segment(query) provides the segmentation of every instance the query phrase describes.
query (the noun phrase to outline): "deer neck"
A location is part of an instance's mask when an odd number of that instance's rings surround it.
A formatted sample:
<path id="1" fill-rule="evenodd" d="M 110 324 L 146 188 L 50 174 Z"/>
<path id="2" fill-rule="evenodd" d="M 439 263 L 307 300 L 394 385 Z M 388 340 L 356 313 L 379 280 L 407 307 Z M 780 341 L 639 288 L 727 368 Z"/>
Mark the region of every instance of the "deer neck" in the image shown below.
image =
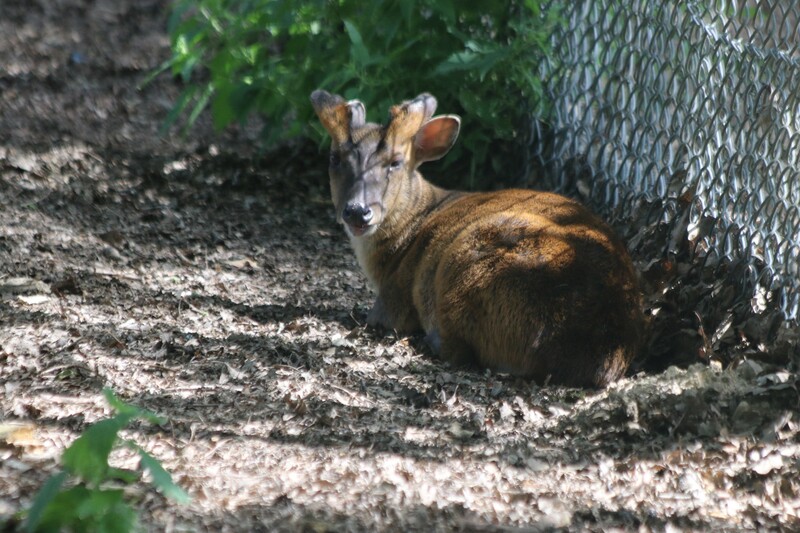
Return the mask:
<path id="1" fill-rule="evenodd" d="M 402 191 L 398 192 L 398 197 L 390 208 L 386 217 L 374 234 L 364 237 L 351 237 L 350 240 L 360 266 L 366 275 L 372 287 L 378 289 L 383 279 L 390 275 L 399 263 L 408 248 L 418 236 L 421 227 L 429 215 L 448 202 L 463 193 L 442 188 L 427 181 L 422 175 L 415 171 Z"/>

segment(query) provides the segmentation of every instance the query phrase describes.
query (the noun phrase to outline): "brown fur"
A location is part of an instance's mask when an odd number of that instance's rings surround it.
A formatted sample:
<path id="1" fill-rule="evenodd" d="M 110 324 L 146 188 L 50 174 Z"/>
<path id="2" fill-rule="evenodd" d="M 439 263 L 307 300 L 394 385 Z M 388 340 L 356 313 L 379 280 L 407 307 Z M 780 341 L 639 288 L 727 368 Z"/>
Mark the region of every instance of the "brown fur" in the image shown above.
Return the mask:
<path id="1" fill-rule="evenodd" d="M 355 202 L 369 207 L 374 214 L 366 233 L 354 237 L 355 228 L 347 227 L 360 264 L 379 294 L 368 319 L 371 325 L 382 325 L 406 333 L 425 331 L 432 347 L 447 361 L 472 363 L 544 382 L 581 386 L 602 386 L 622 375 L 642 344 L 643 318 L 634 269 L 624 247 L 607 225 L 575 201 L 551 193 L 517 190 L 482 193 L 447 191 L 429 183 L 415 170 L 421 162 L 439 158 L 449 149 L 458 134 L 458 117 L 433 117 L 436 101 L 427 93 L 391 109 L 389 126 L 383 127 L 353 119 L 348 109 L 364 110 L 362 104 L 315 91 L 311 100 L 323 124 L 332 136 L 331 189 L 339 220 L 345 205 Z"/>

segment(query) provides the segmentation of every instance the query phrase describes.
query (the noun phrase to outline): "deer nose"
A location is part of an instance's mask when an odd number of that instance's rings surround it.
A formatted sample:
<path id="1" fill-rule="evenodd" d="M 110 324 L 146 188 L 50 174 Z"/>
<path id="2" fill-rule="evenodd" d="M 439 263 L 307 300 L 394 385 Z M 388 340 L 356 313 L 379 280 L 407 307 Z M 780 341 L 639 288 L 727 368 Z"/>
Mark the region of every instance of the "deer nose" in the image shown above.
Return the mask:
<path id="1" fill-rule="evenodd" d="M 362 227 L 367 225 L 373 217 L 373 213 L 372 209 L 361 204 L 350 203 L 345 206 L 342 217 L 346 223 L 352 226 Z"/>

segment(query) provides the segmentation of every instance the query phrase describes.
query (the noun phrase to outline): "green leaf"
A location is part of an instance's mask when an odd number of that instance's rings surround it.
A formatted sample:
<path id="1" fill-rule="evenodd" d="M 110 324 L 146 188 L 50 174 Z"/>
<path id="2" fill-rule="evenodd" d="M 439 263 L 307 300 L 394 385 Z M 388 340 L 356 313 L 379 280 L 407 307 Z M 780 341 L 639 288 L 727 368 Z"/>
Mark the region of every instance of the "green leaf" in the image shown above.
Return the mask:
<path id="1" fill-rule="evenodd" d="M 189 86 L 182 92 L 177 101 L 166 117 L 160 129 L 160 134 L 165 135 L 175 123 L 177 119 L 186 108 L 191 101 L 198 90 L 198 86 Z"/>
<path id="2" fill-rule="evenodd" d="M 129 415 L 118 415 L 113 418 L 100 421 L 88 427 L 65 451 L 62 456 L 62 463 L 69 472 L 77 476 L 92 486 L 96 486 L 106 478 L 109 470 L 108 457 L 117 438 L 118 432 L 127 424 L 130 419 Z"/>
<path id="3" fill-rule="evenodd" d="M 435 10 L 441 15 L 447 24 L 454 24 L 456 21 L 456 10 L 454 4 L 451 0 L 439 0 L 433 4 L 432 7 Z"/>
<path id="4" fill-rule="evenodd" d="M 188 494 L 173 481 L 171 476 L 163 467 L 160 462 L 153 457 L 135 443 L 129 442 L 128 444 L 140 454 L 142 466 L 150 473 L 153 480 L 153 484 L 167 497 L 172 499 L 179 503 L 183 504 L 188 503 L 191 499 Z"/>
<path id="5" fill-rule="evenodd" d="M 524 3 L 526 7 L 531 13 L 534 17 L 538 17 L 540 14 L 540 0 L 525 0 Z"/>
<path id="6" fill-rule="evenodd" d="M 455 71 L 462 70 L 468 70 L 473 69 L 479 60 L 480 54 L 472 51 L 461 51 L 453 54 L 444 61 L 438 65 L 434 71 L 435 74 L 444 74 Z"/>
<path id="7" fill-rule="evenodd" d="M 79 485 L 58 493 L 53 498 L 44 509 L 37 527 L 32 531 L 43 532 L 58 532 L 66 529 L 70 529 L 74 531 L 87 531 L 86 527 L 78 527 L 82 522 L 76 509 L 89 499 L 91 491 L 82 485 Z"/>
<path id="8" fill-rule="evenodd" d="M 179 26 L 184 16 L 194 4 L 194 0 L 180 0 L 182 1 L 176 2 L 169 17 L 167 26 L 168 32 L 173 33 Z"/>
<path id="9" fill-rule="evenodd" d="M 214 88 L 212 85 L 208 85 L 202 93 L 196 102 L 187 120 L 186 128 L 193 126 L 201 113 L 207 106 L 214 92 Z M 155 420 L 159 420 L 157 416 Z"/>
<path id="10" fill-rule="evenodd" d="M 139 418 L 144 419 L 151 423 L 158 425 L 166 423 L 165 419 L 149 411 L 124 402 L 118 398 L 112 390 L 108 388 L 103 388 L 103 394 L 110 407 L 112 407 L 117 413 L 125 415 L 131 418 Z"/>
<path id="11" fill-rule="evenodd" d="M 350 20 L 344 20 L 343 22 L 351 42 L 351 57 L 354 63 L 358 66 L 364 66 L 369 62 L 370 54 L 364 43 L 362 36 L 355 24 Z"/>
<path id="12" fill-rule="evenodd" d="M 398 7 L 400 8 L 401 14 L 404 21 L 407 26 L 411 26 L 412 19 L 416 6 L 416 2 L 413 0 L 400 0 L 398 3 Z"/>
<path id="13" fill-rule="evenodd" d="M 232 83 L 225 83 L 218 85 L 215 93 L 211 101 L 211 110 L 214 128 L 220 131 L 235 120 L 235 114 L 231 102 L 233 87 Z"/>
<path id="14" fill-rule="evenodd" d="M 116 508 L 121 503 L 125 504 L 123 500 L 124 492 L 120 489 L 95 489 L 97 490 L 81 491 L 81 497 L 76 506 L 74 512 L 78 520 L 82 522 L 89 522 L 96 521 L 108 513 L 112 509 Z M 75 487 L 78 489 L 83 487 Z"/>
<path id="15" fill-rule="evenodd" d="M 97 520 L 96 533 L 129 533 L 137 530 L 138 521 L 136 512 L 124 501 L 118 502 Z"/>
<path id="16" fill-rule="evenodd" d="M 249 110 L 250 110 L 257 91 L 251 83 L 239 83 L 238 85 L 234 86 L 230 94 L 229 103 L 235 120 L 240 120 L 244 118 Z"/>
<path id="17" fill-rule="evenodd" d="M 167 70 L 174 67 L 177 60 L 173 57 L 164 61 L 156 68 L 151 71 L 141 82 L 137 84 L 136 89 L 141 90 L 152 82 L 154 79 Z"/>
<path id="18" fill-rule="evenodd" d="M 48 504 L 43 511 L 40 521 L 29 532 L 57 532 L 66 530 L 75 532 L 98 533 L 128 533 L 133 530 L 136 524 L 136 514 L 123 499 L 125 493 L 120 489 L 103 490 L 99 489 L 91 490 L 82 485 L 78 485 L 57 494 Z"/>
<path id="19" fill-rule="evenodd" d="M 468 50 L 455 53 L 438 65 L 434 71 L 435 74 L 441 75 L 457 71 L 478 71 L 481 82 L 485 77 L 485 75 L 508 55 L 508 50 L 500 47 L 488 50 L 483 49 L 475 43 L 467 43 Z"/>
<path id="20" fill-rule="evenodd" d="M 42 521 L 46 509 L 56 496 L 67 477 L 68 473 L 62 470 L 48 479 L 36 495 L 34 499 L 33 503 L 28 511 L 26 520 L 23 526 L 25 531 L 30 532 L 36 531 Z"/>
<path id="21" fill-rule="evenodd" d="M 124 501 L 124 492 L 120 489 L 110 489 L 106 490 L 93 490 L 79 503 L 76 509 L 77 520 L 76 529 L 83 529 L 88 532 L 119 533 L 129 533 L 134 527 L 137 520 L 135 511 Z"/>
<path id="22" fill-rule="evenodd" d="M 122 469 L 113 467 L 109 467 L 107 474 L 107 480 L 116 480 L 121 482 L 125 484 L 131 484 L 137 482 L 141 477 L 139 472 L 128 469 Z"/>

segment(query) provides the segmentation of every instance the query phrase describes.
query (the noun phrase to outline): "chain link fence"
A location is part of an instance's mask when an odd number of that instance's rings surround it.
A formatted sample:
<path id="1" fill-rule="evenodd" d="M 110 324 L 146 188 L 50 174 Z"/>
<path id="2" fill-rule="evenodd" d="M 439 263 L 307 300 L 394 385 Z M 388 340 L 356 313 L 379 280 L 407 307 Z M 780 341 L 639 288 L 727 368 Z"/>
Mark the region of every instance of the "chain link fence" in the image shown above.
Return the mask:
<path id="1" fill-rule="evenodd" d="M 547 127 L 533 123 L 532 158 L 546 182 L 534 185 L 576 194 L 619 225 L 650 225 L 656 229 L 644 236 L 628 231 L 629 245 L 635 251 L 641 240 L 661 235 L 662 248 L 659 260 L 681 253 L 690 256 L 689 269 L 725 280 L 731 290 L 711 282 L 700 299 L 726 300 L 719 305 L 739 306 L 739 314 L 759 315 L 778 309 L 782 319 L 797 320 L 800 308 L 800 26 L 800 3 L 795 0 L 721 0 L 666 2 L 643 0 L 579 0 L 563 4 L 564 25 L 553 38 L 554 59 L 543 66 L 541 75 L 553 107 Z M 708 336 L 728 334 L 720 329 L 726 318 L 719 314 Z"/>

